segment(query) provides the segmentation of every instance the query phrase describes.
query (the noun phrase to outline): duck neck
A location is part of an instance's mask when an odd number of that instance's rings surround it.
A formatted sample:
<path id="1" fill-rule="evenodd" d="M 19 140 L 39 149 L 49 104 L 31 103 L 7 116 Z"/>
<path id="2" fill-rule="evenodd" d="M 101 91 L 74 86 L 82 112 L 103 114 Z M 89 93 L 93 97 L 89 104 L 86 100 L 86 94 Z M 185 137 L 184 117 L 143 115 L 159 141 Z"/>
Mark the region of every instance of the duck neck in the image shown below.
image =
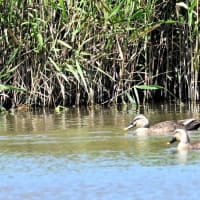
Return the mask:
<path id="1" fill-rule="evenodd" d="M 177 147 L 177 150 L 181 151 L 188 150 L 190 147 L 190 143 L 186 143 L 180 142 Z"/>
<path id="2" fill-rule="evenodd" d="M 138 128 L 135 130 L 135 134 L 138 136 L 144 136 L 148 135 L 148 128 L 144 127 L 140 128 Z"/>
<path id="3" fill-rule="evenodd" d="M 185 135 L 180 139 L 182 144 L 189 144 L 190 143 L 190 139 L 188 135 L 187 134 Z"/>

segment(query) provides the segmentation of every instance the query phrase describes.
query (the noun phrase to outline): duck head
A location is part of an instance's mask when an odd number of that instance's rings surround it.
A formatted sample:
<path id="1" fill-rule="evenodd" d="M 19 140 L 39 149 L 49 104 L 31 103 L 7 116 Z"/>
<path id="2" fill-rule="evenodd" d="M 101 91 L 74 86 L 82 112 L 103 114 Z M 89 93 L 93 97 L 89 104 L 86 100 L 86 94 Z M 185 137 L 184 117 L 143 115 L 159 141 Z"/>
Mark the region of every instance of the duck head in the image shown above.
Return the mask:
<path id="1" fill-rule="evenodd" d="M 143 128 L 149 128 L 149 121 L 146 116 L 145 116 L 141 114 L 137 116 L 133 119 L 133 120 L 128 126 L 123 129 L 125 130 L 129 130 L 129 129 L 134 127 Z"/>
<path id="2" fill-rule="evenodd" d="M 186 144 L 190 143 L 190 139 L 186 130 L 184 129 L 176 129 L 174 132 L 174 133 L 171 139 L 169 140 L 168 144 L 171 144 L 177 141 L 181 141 L 179 142 Z"/>

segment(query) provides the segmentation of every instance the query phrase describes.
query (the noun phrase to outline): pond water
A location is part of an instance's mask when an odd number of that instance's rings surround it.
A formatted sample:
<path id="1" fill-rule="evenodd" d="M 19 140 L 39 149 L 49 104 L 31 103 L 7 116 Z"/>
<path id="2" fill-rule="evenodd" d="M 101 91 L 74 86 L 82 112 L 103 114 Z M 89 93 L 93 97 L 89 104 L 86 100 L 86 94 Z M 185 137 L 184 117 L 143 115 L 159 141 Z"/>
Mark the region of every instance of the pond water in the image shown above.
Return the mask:
<path id="1" fill-rule="evenodd" d="M 191 117 L 199 118 L 199 107 L 168 105 L 155 106 L 136 108 L 121 107 L 106 109 L 101 108 L 75 109 L 69 109 L 68 112 L 59 114 L 52 111 L 42 111 L 1 115 L 0 122 L 0 199 L 5 200 L 41 200 L 39 199 L 58 200 L 64 199 L 68 200 L 91 199 L 95 200 L 148 199 L 199 199 L 200 178 L 200 151 L 192 151 L 185 154 L 181 154 L 176 151 L 176 144 L 170 146 L 166 144 L 170 137 L 166 136 L 137 137 L 132 135 L 131 132 L 124 132 L 123 129 L 137 113 L 145 113 L 149 118 L 152 123 L 169 119 L 181 119 Z M 191 141 L 200 139 L 200 130 L 191 135 Z"/>

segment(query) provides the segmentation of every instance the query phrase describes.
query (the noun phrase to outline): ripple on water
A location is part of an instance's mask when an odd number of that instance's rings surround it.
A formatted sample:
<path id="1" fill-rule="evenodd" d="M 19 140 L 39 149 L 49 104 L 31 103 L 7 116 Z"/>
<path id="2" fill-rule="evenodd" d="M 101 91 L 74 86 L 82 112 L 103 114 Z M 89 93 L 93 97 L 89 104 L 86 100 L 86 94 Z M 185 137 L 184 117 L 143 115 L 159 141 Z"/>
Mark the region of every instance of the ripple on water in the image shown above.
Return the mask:
<path id="1" fill-rule="evenodd" d="M 56 200 L 64 199 L 75 200 L 81 199 L 118 200 L 124 199 L 128 200 L 137 199 L 168 199 L 173 200 L 182 199 L 198 199 L 200 183 L 199 180 L 200 153 L 196 150 L 187 154 L 181 154 L 176 151 L 176 146 L 167 146 L 168 137 L 154 137 L 142 138 L 136 137 L 130 134 L 125 135 L 118 126 L 119 120 L 115 124 L 120 129 L 114 128 L 110 128 L 113 123 L 113 116 L 106 120 L 107 124 L 111 120 L 109 127 L 104 126 L 100 123 L 90 127 L 90 121 L 88 115 L 85 119 L 80 118 L 76 127 L 77 120 L 71 119 L 70 124 L 68 118 L 58 119 L 54 128 L 52 125 L 55 119 L 50 116 L 50 122 L 44 128 L 43 125 L 44 120 L 38 124 L 30 124 L 40 128 L 38 132 L 31 134 L 24 133 L 8 134 L 1 132 L 0 139 L 0 199 L 9 200 L 41 199 Z M 57 130 L 55 127 L 62 127 L 63 123 L 65 128 Z M 199 138 L 196 134 L 193 138 L 195 140 Z M 120 113 L 117 119 L 123 117 Z M 44 121 L 48 121 L 47 115 Z M 103 122 L 103 115 L 101 119 L 100 122 Z M 49 132 L 47 126 L 51 127 Z"/>

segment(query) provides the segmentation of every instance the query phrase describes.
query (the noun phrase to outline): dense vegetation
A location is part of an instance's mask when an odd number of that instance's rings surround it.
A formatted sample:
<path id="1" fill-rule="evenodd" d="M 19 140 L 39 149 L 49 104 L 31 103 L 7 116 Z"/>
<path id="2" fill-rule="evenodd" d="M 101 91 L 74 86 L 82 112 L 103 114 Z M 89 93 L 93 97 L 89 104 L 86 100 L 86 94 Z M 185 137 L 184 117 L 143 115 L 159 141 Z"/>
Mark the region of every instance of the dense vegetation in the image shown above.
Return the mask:
<path id="1" fill-rule="evenodd" d="M 0 51 L 1 55 L 0 62 L 0 100 L 2 105 L 6 105 L 10 102 L 44 106 L 58 106 L 103 104 L 110 103 L 141 103 L 146 101 L 171 100 L 175 99 L 199 101 L 199 45 L 200 41 L 199 32 L 199 14 L 200 6 L 198 0 L 179 2 L 169 0 L 165 1 L 157 0 L 115 0 L 56 0 L 29 0 L 25 1 L 19 0 L 0 0 Z"/>

